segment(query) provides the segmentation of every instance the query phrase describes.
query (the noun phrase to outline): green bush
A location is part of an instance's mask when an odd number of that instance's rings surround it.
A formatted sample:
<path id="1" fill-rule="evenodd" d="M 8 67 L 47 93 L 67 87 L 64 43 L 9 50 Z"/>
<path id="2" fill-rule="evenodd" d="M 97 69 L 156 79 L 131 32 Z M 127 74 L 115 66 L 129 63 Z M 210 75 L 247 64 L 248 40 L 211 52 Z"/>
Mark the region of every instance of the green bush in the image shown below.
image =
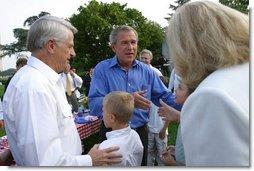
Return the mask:
<path id="1" fill-rule="evenodd" d="M 177 130 L 178 130 L 179 123 L 171 123 L 168 128 L 168 145 L 175 145 L 176 138 L 177 134 Z"/>
<path id="2" fill-rule="evenodd" d="M 5 86 L 4 85 L 0 85 L 0 95 L 1 101 L 3 99 L 4 89 Z"/>
<path id="3" fill-rule="evenodd" d="M 5 135 L 6 135 L 5 131 L 2 127 L 0 130 L 0 137 L 4 136 Z"/>

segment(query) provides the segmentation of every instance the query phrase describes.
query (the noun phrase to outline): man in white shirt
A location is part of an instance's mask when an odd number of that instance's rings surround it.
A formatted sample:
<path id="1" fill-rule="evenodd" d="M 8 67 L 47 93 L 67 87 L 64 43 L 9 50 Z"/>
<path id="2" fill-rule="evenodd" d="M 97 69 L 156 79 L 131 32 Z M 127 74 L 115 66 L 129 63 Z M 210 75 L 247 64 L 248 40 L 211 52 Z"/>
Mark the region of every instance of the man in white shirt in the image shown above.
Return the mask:
<path id="1" fill-rule="evenodd" d="M 3 103 L 5 126 L 10 148 L 15 161 L 18 166 L 91 166 L 104 165 L 121 162 L 121 155 L 114 151 L 120 148 L 114 147 L 103 150 L 98 150 L 98 145 L 96 145 L 89 151 L 88 155 L 82 155 L 81 142 L 72 116 L 71 109 L 67 101 L 63 85 L 60 80 L 59 73 L 63 72 L 64 68 L 69 62 L 69 60 L 75 56 L 73 39 L 77 29 L 68 22 L 63 19 L 51 16 L 45 16 L 34 22 L 28 33 L 27 44 L 27 48 L 31 53 L 26 66 L 22 67 L 14 76 L 9 85 L 4 96 Z"/>
<path id="2" fill-rule="evenodd" d="M 72 108 L 72 112 L 76 114 L 78 113 L 79 104 L 78 102 L 78 98 L 75 92 L 76 89 L 81 87 L 83 83 L 83 82 L 82 78 L 75 73 L 71 69 L 71 68 L 70 64 L 67 64 L 63 73 L 61 73 L 61 79 L 65 89 L 66 93 L 67 100 L 69 104 L 70 104 Z"/>
<path id="3" fill-rule="evenodd" d="M 103 101 L 103 118 L 106 128 L 110 128 L 113 130 L 106 133 L 107 140 L 104 141 L 100 144 L 99 149 L 104 149 L 113 145 L 116 145 L 120 147 L 119 151 L 123 154 L 123 159 L 121 163 L 114 165 L 117 166 L 141 166 L 142 159 L 143 155 L 143 146 L 139 136 L 137 132 L 129 127 L 129 122 L 131 117 L 134 110 L 134 99 L 130 93 L 119 91 L 115 91 L 106 95 Z"/>

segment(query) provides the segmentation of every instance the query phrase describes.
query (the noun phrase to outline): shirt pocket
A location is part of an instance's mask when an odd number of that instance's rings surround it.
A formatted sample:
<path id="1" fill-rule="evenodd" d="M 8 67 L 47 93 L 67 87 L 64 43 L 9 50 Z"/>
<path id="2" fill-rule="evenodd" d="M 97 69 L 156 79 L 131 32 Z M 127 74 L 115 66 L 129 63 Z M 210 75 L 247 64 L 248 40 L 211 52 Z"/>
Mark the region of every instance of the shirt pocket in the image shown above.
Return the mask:
<path id="1" fill-rule="evenodd" d="M 144 83 L 140 85 L 140 90 L 142 91 L 146 91 L 146 94 L 145 92 L 144 97 L 150 100 L 151 98 L 151 84 Z"/>
<path id="2" fill-rule="evenodd" d="M 58 120 L 60 127 L 66 127 L 63 125 L 69 124 L 69 122 L 73 121 L 73 116 L 71 112 L 71 107 L 68 105 L 60 105 L 62 106 L 58 108 L 58 118 L 59 118 Z"/>
<path id="3" fill-rule="evenodd" d="M 61 133 L 63 137 L 65 137 L 69 135 L 69 134 L 75 127 L 73 116 L 71 112 L 71 107 L 68 105 L 64 107 L 59 110 L 59 117 L 58 122 L 59 126 L 59 130 L 61 130 Z"/>

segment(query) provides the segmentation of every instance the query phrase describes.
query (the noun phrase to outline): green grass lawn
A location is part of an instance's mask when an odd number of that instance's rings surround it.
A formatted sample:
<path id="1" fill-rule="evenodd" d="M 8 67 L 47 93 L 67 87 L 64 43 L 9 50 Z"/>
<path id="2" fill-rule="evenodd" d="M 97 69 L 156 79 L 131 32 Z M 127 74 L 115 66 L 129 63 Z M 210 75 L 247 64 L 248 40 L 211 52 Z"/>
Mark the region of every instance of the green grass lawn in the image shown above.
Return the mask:
<path id="1" fill-rule="evenodd" d="M 0 129 L 0 137 L 5 136 L 3 135 L 7 135 L 6 134 L 4 129 Z"/>
<path id="2" fill-rule="evenodd" d="M 171 123 L 168 128 L 168 145 L 175 145 L 176 135 L 177 137 L 177 132 L 179 124 L 177 123 Z"/>
<path id="3" fill-rule="evenodd" d="M 4 85 L 0 85 L 0 93 L 1 101 L 3 99 L 4 89 Z"/>

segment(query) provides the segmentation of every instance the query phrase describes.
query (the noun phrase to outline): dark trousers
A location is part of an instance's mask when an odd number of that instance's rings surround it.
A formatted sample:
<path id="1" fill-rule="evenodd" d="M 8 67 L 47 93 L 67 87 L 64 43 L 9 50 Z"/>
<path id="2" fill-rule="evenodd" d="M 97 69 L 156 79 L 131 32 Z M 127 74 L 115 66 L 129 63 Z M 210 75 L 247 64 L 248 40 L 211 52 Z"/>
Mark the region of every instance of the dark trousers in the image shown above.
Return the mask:
<path id="1" fill-rule="evenodd" d="M 71 95 L 72 96 L 69 96 L 66 94 L 67 99 L 68 103 L 72 105 L 72 112 L 74 112 L 78 113 L 78 111 L 79 105 L 78 100 L 75 93 L 73 91 Z"/>
<path id="2" fill-rule="evenodd" d="M 146 124 L 142 126 L 134 129 L 138 134 L 139 135 L 144 148 L 142 161 L 141 166 L 147 166 L 147 162 L 148 148 L 148 131 L 147 124 Z"/>
<path id="3" fill-rule="evenodd" d="M 138 134 L 139 135 L 144 148 L 142 161 L 141 166 L 147 166 L 147 162 L 148 146 L 148 129 L 146 124 L 142 126 L 134 129 Z M 112 129 L 106 128 L 103 121 L 102 122 L 99 133 L 100 138 L 100 142 L 101 142 L 107 139 L 106 136 L 106 132 L 112 131 Z"/>

